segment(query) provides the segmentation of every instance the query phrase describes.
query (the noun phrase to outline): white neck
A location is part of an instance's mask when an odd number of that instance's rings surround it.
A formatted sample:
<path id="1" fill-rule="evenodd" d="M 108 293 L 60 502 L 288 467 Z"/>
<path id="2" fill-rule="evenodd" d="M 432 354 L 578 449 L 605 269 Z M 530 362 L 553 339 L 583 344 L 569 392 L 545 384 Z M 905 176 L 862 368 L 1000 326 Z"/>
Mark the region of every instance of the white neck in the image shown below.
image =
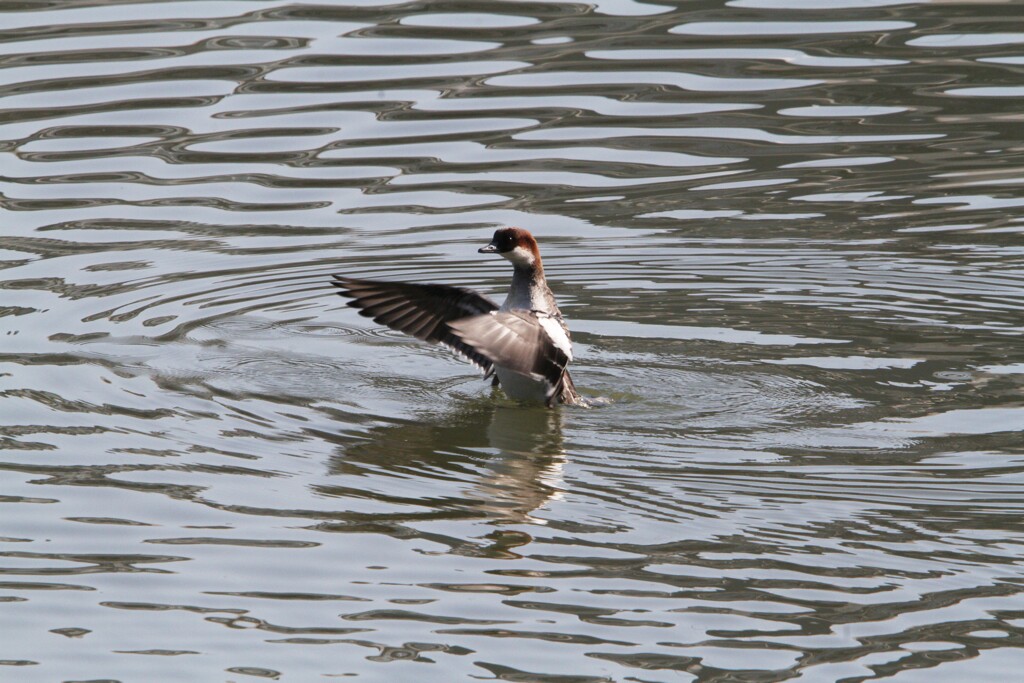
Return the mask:
<path id="1" fill-rule="evenodd" d="M 503 253 L 502 256 L 511 262 L 515 266 L 517 270 L 523 268 L 533 268 L 536 264 L 536 259 L 532 251 L 521 246 L 516 246 L 513 250 Z"/>

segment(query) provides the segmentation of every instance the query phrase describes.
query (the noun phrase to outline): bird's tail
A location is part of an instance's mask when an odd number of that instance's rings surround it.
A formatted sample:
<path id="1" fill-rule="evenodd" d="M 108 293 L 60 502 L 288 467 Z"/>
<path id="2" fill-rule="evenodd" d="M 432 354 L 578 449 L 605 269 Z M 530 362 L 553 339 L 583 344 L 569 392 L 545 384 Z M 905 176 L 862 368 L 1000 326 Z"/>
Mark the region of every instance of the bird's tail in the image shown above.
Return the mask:
<path id="1" fill-rule="evenodd" d="M 551 395 L 548 401 L 549 405 L 557 402 L 569 405 L 586 405 L 576 389 L 574 383 L 567 368 L 562 374 L 559 381 Z"/>

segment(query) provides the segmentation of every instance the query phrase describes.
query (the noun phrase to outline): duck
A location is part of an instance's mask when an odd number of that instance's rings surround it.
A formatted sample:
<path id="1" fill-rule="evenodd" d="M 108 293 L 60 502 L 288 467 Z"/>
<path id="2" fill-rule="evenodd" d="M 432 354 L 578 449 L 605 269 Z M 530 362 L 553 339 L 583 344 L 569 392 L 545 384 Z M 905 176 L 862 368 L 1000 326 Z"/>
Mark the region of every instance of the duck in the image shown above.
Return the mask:
<path id="1" fill-rule="evenodd" d="M 444 345 L 474 365 L 511 399 L 527 402 L 542 402 L 549 407 L 559 404 L 584 405 L 568 370 L 573 354 L 570 333 L 546 279 L 537 241 L 529 231 L 521 228 L 508 227 L 496 230 L 490 242 L 479 249 L 479 253 L 501 255 L 513 265 L 513 274 L 508 295 L 501 305 L 470 289 L 448 285 L 364 279 L 335 274 L 331 282 L 348 301 L 348 305 L 378 323 L 426 342 Z"/>

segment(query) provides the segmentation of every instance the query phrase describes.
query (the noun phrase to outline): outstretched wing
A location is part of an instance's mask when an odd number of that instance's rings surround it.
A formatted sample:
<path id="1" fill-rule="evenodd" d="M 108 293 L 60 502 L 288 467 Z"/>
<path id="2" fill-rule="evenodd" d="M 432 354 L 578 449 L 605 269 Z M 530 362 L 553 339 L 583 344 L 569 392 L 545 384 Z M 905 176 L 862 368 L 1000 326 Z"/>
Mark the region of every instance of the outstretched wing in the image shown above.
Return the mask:
<path id="1" fill-rule="evenodd" d="M 548 385 L 548 403 L 561 396 L 569 379 L 566 367 L 572 358 L 567 346 L 568 340 L 555 339 L 548 328 L 559 325 L 554 319 L 541 317 L 530 311 L 516 310 L 505 312 L 493 312 L 453 321 L 449 325 L 454 335 L 493 364 L 505 367 L 515 372 L 545 381 Z"/>
<path id="2" fill-rule="evenodd" d="M 340 289 L 340 294 L 351 299 L 347 304 L 359 310 L 361 315 L 372 318 L 376 322 L 424 341 L 443 344 L 473 363 L 488 376 L 493 372 L 492 361 L 452 332 L 450 325 L 452 321 L 488 313 L 499 308 L 493 301 L 471 290 L 446 285 L 420 284 L 359 279 L 335 275 L 332 284 Z"/>

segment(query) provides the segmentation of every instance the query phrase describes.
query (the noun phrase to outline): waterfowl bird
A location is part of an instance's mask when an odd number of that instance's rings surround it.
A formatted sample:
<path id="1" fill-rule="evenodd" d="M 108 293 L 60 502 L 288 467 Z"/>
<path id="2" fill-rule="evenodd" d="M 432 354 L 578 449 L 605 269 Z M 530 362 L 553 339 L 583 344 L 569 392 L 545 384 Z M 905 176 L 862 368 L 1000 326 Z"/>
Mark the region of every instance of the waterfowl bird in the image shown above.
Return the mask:
<path id="1" fill-rule="evenodd" d="M 504 228 L 496 231 L 490 243 L 479 249 L 479 253 L 496 253 L 511 261 L 514 270 L 510 290 L 501 307 L 488 298 L 469 289 L 446 285 L 370 280 L 335 275 L 332 284 L 338 287 L 341 295 L 352 299 L 347 304 L 376 322 L 424 341 L 444 345 L 471 362 L 513 399 L 544 402 L 548 406 L 558 403 L 577 404 L 582 403 L 567 368 L 573 356 L 569 332 L 546 280 L 537 242 L 528 230 L 517 228 Z"/>

